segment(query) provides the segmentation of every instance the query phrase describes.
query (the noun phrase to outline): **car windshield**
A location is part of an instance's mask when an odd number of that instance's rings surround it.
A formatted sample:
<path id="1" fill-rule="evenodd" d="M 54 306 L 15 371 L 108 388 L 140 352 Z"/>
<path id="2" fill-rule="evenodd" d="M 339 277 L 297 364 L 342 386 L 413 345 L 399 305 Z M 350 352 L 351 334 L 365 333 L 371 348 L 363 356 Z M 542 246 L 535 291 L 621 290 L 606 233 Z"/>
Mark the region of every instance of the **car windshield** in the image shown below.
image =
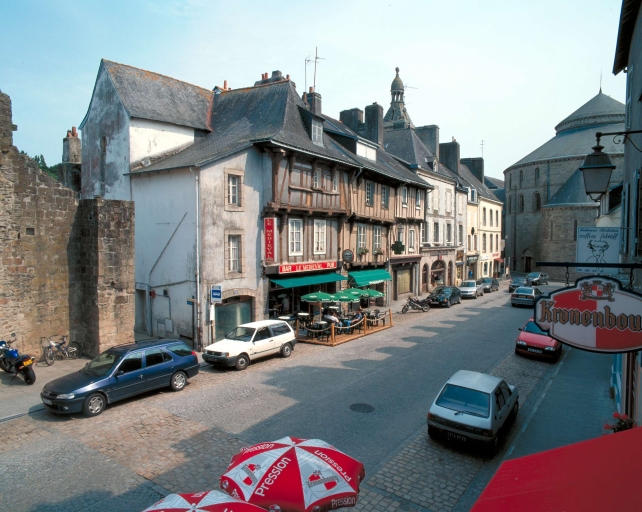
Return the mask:
<path id="1" fill-rule="evenodd" d="M 481 417 L 489 417 L 490 395 L 481 391 L 451 384 L 447 384 L 437 399 L 436 404 L 442 407 Z"/>
<path id="2" fill-rule="evenodd" d="M 521 288 L 517 288 L 514 293 L 518 294 L 533 295 L 534 291 L 533 292 L 533 288 L 523 287 L 519 287 Z"/>
<path id="3" fill-rule="evenodd" d="M 476 287 L 476 282 L 474 281 L 464 281 L 463 283 L 462 281 L 461 287 L 466 287 L 464 288 L 472 287 Z"/>
<path id="4" fill-rule="evenodd" d="M 523 331 L 525 332 L 537 334 L 542 335 L 548 335 L 541 329 L 540 329 L 534 321 L 530 321 L 524 326 Z"/>
<path id="5" fill-rule="evenodd" d="M 226 339 L 250 342 L 255 332 L 254 328 L 240 326 L 228 332 L 225 336 Z"/>
<path id="6" fill-rule="evenodd" d="M 83 369 L 84 373 L 93 376 L 100 377 L 108 375 L 112 369 L 121 359 L 123 354 L 120 352 L 113 350 L 107 350 L 97 356 L 88 363 L 87 363 Z"/>

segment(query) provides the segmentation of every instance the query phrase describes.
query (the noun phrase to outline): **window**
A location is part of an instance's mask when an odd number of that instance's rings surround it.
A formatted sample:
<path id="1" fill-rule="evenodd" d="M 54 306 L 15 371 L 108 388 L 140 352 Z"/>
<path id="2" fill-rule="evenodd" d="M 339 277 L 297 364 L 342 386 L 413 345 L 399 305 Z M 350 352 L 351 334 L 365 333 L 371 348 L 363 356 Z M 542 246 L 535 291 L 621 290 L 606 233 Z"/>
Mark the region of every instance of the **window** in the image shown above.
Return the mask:
<path id="1" fill-rule="evenodd" d="M 239 185 L 240 183 L 240 177 L 236 175 L 228 175 L 227 186 L 228 201 L 228 205 L 240 206 L 240 189 Z"/>
<path id="2" fill-rule="evenodd" d="M 258 329 L 253 339 L 253 341 L 258 341 L 267 339 L 271 338 L 271 334 L 268 328 L 267 327 L 263 327 L 263 328 Z"/>
<path id="3" fill-rule="evenodd" d="M 408 247 L 409 251 L 414 251 L 415 249 L 415 230 L 410 228 L 409 232 Z"/>
<path id="4" fill-rule="evenodd" d="M 573 223 L 573 232 L 572 237 L 575 242 L 577 239 L 577 227 L 578 223 L 577 220 L 574 220 Z"/>
<path id="5" fill-rule="evenodd" d="M 438 210 L 439 208 L 439 187 L 435 187 L 433 191 L 431 192 L 432 200 L 432 206 L 433 210 Z"/>
<path id="6" fill-rule="evenodd" d="M 485 232 L 482 236 L 482 252 L 486 252 L 486 235 Z"/>
<path id="7" fill-rule="evenodd" d="M 241 211 L 244 202 L 243 191 L 243 171 L 236 169 L 226 169 L 224 171 L 224 180 L 219 190 L 222 190 L 224 198 L 225 210 L 228 211 Z"/>
<path id="8" fill-rule="evenodd" d="M 360 142 L 357 142 L 356 151 L 357 155 L 368 159 L 376 162 L 376 149 L 370 146 L 368 146 Z"/>
<path id="9" fill-rule="evenodd" d="M 390 191 L 388 186 L 386 185 L 382 185 L 381 190 L 381 204 L 382 208 L 387 209 L 388 209 L 389 205 L 389 195 Z"/>
<path id="10" fill-rule="evenodd" d="M 142 368 L 142 352 L 138 352 L 127 355 L 121 364 L 118 371 L 126 373 L 138 370 Z"/>
<path id="11" fill-rule="evenodd" d="M 314 219 L 314 248 L 313 250 L 314 254 L 326 254 L 326 220 Z"/>
<path id="12" fill-rule="evenodd" d="M 241 272 L 241 235 L 228 235 L 228 272 L 239 273 Z"/>
<path id="13" fill-rule="evenodd" d="M 475 189 L 471 189 L 471 202 L 476 202 L 476 191 Z"/>
<path id="14" fill-rule="evenodd" d="M 459 245 L 462 245 L 463 243 L 463 226 L 464 225 L 460 224 L 458 226 L 458 241 Z"/>
<path id="15" fill-rule="evenodd" d="M 291 334 L 292 332 L 291 327 L 290 329 L 289 325 L 284 322 L 283 323 L 275 324 L 270 327 L 273 336 L 277 336 L 287 334 Z"/>
<path id="16" fill-rule="evenodd" d="M 486 209 L 484 206 L 482 216 L 482 225 L 485 226 L 486 226 Z"/>
<path id="17" fill-rule="evenodd" d="M 366 225 L 362 224 L 358 224 L 357 227 L 357 248 L 365 248 L 367 245 L 367 229 Z"/>
<path id="18" fill-rule="evenodd" d="M 313 179 L 312 188 L 317 189 L 321 188 L 321 171 L 317 169 L 316 168 L 313 172 Z"/>
<path id="19" fill-rule="evenodd" d="M 421 243 L 423 244 L 428 243 L 428 224 L 424 221 L 421 225 L 420 231 Z"/>
<path id="20" fill-rule="evenodd" d="M 539 211 L 541 208 L 541 197 L 539 193 L 540 192 L 535 192 L 534 195 L 534 211 Z"/>
<path id="21" fill-rule="evenodd" d="M 180 357 L 188 356 L 192 354 L 192 350 L 184 343 L 177 343 L 167 347 L 168 350 L 173 353 Z"/>
<path id="22" fill-rule="evenodd" d="M 521 193 L 518 198 L 518 204 L 519 212 L 522 213 L 524 212 L 524 197 Z"/>
<path id="23" fill-rule="evenodd" d="M 438 243 L 439 241 L 439 224 L 438 222 L 434 222 L 433 227 L 433 242 Z"/>
<path id="24" fill-rule="evenodd" d="M 377 249 L 382 249 L 382 227 L 380 226 L 374 226 L 373 229 L 373 251 Z"/>
<path id="25" fill-rule="evenodd" d="M 321 121 L 316 119 L 312 119 L 311 129 L 312 135 L 312 142 L 316 145 L 323 146 L 323 129 Z"/>
<path id="26" fill-rule="evenodd" d="M 295 256 L 303 254 L 302 240 L 302 232 L 303 228 L 301 219 L 289 219 L 288 224 L 288 234 L 289 256 Z"/>
<path id="27" fill-rule="evenodd" d="M 500 235 L 496 234 L 495 237 L 495 250 L 498 251 L 499 249 L 499 241 L 498 236 Z"/>
<path id="28" fill-rule="evenodd" d="M 447 225 L 446 223 L 446 242 L 451 243 L 452 241 L 452 226 L 449 222 Z"/>
<path id="29" fill-rule="evenodd" d="M 171 356 L 159 348 L 155 348 L 153 349 L 149 349 L 145 351 L 146 367 L 149 367 L 154 365 L 163 363 L 163 362 L 171 360 Z"/>
<path id="30" fill-rule="evenodd" d="M 450 213 L 452 210 L 452 191 L 450 190 L 446 190 L 446 213 Z"/>
<path id="31" fill-rule="evenodd" d="M 406 206 L 408 202 L 408 190 L 406 186 L 403 186 L 401 189 L 401 195 L 402 205 Z"/>
<path id="32" fill-rule="evenodd" d="M 538 185 L 539 183 L 540 175 L 540 171 L 539 167 L 537 167 L 535 168 L 534 177 L 534 181 L 535 185 Z"/>
<path id="33" fill-rule="evenodd" d="M 332 174 L 332 192 L 336 193 L 337 192 L 338 192 L 339 179 L 339 175 L 338 171 L 334 171 Z"/>
<path id="34" fill-rule="evenodd" d="M 398 227 L 397 232 L 397 241 L 401 242 L 402 244 L 404 241 L 404 228 L 402 227 Z"/>
<path id="35" fill-rule="evenodd" d="M 520 170 L 519 179 L 519 181 L 520 189 L 523 185 L 523 170 Z"/>
<path id="36" fill-rule="evenodd" d="M 493 238 L 492 234 L 489 234 L 489 251 L 492 252 L 493 250 Z"/>
<path id="37" fill-rule="evenodd" d="M 420 208 L 421 206 L 421 191 L 420 189 L 416 189 L 415 192 L 415 204 L 416 208 Z"/>
<path id="38" fill-rule="evenodd" d="M 498 227 L 499 227 L 498 217 L 498 213 L 499 213 L 497 209 L 495 212 L 495 226 Z"/>
<path id="39" fill-rule="evenodd" d="M 367 206 L 373 206 L 374 202 L 374 183 L 369 181 L 366 181 L 366 197 L 365 201 Z"/>

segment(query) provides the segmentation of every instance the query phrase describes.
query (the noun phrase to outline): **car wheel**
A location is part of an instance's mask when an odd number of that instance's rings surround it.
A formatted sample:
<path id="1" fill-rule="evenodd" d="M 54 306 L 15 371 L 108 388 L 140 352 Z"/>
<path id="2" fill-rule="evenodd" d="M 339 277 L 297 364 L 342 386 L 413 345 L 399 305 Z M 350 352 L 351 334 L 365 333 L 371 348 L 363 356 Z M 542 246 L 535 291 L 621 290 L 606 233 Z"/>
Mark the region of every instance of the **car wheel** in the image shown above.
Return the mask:
<path id="1" fill-rule="evenodd" d="M 176 371 L 172 376 L 170 382 L 170 386 L 172 391 L 181 391 L 186 385 L 187 381 L 187 377 L 185 373 L 181 371 Z"/>
<path id="2" fill-rule="evenodd" d="M 106 400 L 104 396 L 100 393 L 93 393 L 87 397 L 84 403 L 83 409 L 85 416 L 90 417 L 96 416 L 102 413 L 106 406 Z"/>
<path id="3" fill-rule="evenodd" d="M 446 307 L 449 308 L 452 306 L 451 298 L 450 300 L 449 298 L 446 304 Z"/>
<path id="4" fill-rule="evenodd" d="M 236 370 L 241 371 L 246 369 L 249 365 L 249 359 L 247 355 L 243 354 L 240 354 L 237 359 L 235 366 Z"/>
<path id="5" fill-rule="evenodd" d="M 281 349 L 280 353 L 283 358 L 289 358 L 292 352 L 292 347 L 290 343 L 285 343 L 281 348 Z"/>

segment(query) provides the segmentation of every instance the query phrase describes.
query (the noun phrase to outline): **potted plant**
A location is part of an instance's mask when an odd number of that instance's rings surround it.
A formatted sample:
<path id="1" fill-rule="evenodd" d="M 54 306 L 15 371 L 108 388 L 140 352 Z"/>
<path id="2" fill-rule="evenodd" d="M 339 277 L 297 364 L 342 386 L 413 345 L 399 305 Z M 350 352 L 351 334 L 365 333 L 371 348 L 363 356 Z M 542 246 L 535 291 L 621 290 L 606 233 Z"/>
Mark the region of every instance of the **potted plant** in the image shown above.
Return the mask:
<path id="1" fill-rule="evenodd" d="M 393 250 L 395 254 L 401 254 L 405 251 L 405 247 L 401 241 L 397 240 L 391 245 L 391 249 Z"/>
<path id="2" fill-rule="evenodd" d="M 375 258 L 376 260 L 378 257 L 383 255 L 383 251 L 381 247 L 378 247 L 373 250 L 373 254 Z"/>
<path id="3" fill-rule="evenodd" d="M 362 257 L 366 255 L 369 251 L 370 250 L 366 247 L 358 247 L 357 249 L 357 253 L 359 257 Z"/>
<path id="4" fill-rule="evenodd" d="M 609 430 L 615 433 L 623 430 L 627 430 L 632 428 L 635 426 L 635 422 L 625 414 L 614 412 L 612 417 L 617 421 L 612 425 L 608 423 L 604 425 L 604 429 Z"/>

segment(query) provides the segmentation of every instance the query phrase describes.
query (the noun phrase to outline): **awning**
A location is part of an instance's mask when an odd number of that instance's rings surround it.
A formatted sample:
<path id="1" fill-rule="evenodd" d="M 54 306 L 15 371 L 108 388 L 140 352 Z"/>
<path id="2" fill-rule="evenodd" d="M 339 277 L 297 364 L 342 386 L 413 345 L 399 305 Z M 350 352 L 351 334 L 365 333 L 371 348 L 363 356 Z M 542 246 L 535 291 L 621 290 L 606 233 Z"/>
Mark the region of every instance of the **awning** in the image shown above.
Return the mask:
<path id="1" fill-rule="evenodd" d="M 515 459 L 504 461 L 473 507 L 472 512 L 507 510 L 518 510 L 522 512 L 549 510 L 562 510 L 569 512 L 592 510 L 642 510 L 642 494 L 639 490 L 639 482 L 642 471 L 642 426 L 634 429 L 608 434 L 589 440 Z"/>
<path id="2" fill-rule="evenodd" d="M 330 272 L 328 273 L 297 277 L 278 279 L 271 279 L 272 282 L 283 288 L 290 288 L 328 283 L 343 280 L 347 280 L 347 278 L 335 272 Z"/>
<path id="3" fill-rule="evenodd" d="M 382 282 L 386 280 L 391 280 L 392 278 L 388 271 L 381 269 L 374 269 L 372 270 L 368 270 L 349 272 L 349 276 L 354 282 L 354 286 L 358 287 L 362 286 L 366 286 L 372 284 L 377 284 Z"/>

